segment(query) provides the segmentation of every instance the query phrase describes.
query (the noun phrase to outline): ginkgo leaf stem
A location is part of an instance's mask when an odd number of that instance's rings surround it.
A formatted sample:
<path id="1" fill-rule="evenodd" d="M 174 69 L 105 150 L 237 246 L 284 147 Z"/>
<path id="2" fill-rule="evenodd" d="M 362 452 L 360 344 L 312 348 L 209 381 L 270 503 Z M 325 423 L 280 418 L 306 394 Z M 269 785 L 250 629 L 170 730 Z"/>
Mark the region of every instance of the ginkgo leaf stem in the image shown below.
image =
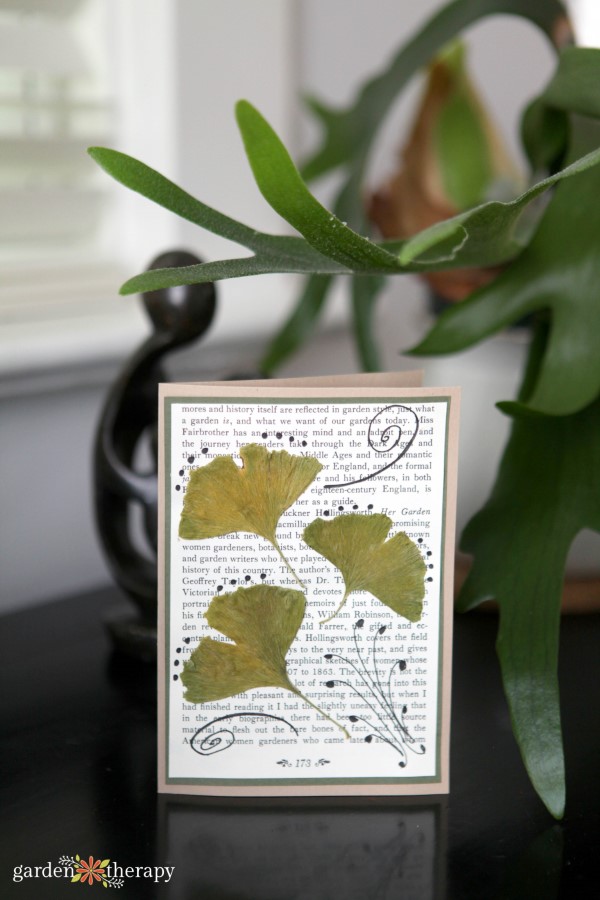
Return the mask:
<path id="1" fill-rule="evenodd" d="M 319 621 L 319 625 L 323 625 L 335 618 L 340 611 L 343 607 L 346 602 L 351 591 L 347 589 L 346 590 L 340 603 L 332 614 L 326 618 Z"/>
<path id="2" fill-rule="evenodd" d="M 275 537 L 271 541 L 273 546 L 276 550 L 287 568 L 294 578 L 304 591 L 306 590 L 306 586 L 301 580 L 293 568 L 281 549 Z"/>
<path id="3" fill-rule="evenodd" d="M 351 739 L 350 734 L 345 727 L 338 722 L 322 709 L 315 704 L 298 689 L 294 687 L 290 688 L 294 694 L 298 696 L 301 700 L 305 702 L 321 715 L 343 732 L 344 735 L 347 740 Z"/>

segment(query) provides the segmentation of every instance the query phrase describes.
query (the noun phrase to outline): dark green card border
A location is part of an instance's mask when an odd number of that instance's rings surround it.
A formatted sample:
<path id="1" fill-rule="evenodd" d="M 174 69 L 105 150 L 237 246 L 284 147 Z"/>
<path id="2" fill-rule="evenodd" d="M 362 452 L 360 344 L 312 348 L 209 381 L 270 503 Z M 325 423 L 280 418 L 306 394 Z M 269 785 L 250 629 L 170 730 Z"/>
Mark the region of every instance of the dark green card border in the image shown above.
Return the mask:
<path id="1" fill-rule="evenodd" d="M 164 677 L 165 705 L 164 752 L 166 785 L 219 787 L 258 786 L 307 786 L 349 784 L 364 785 L 437 784 L 441 783 L 441 756 L 442 678 L 444 658 L 444 597 L 448 468 L 448 454 L 452 401 L 452 395 L 416 396 L 403 395 L 380 397 L 376 396 L 292 397 L 220 396 L 172 395 L 163 397 L 164 429 L 159 453 L 164 454 L 164 588 L 165 646 L 158 650 L 166 656 Z M 225 403 L 256 405 L 274 404 L 281 405 L 338 404 L 342 403 L 367 404 L 393 403 L 406 404 L 444 403 L 446 407 L 446 422 L 444 455 L 441 546 L 438 603 L 439 628 L 438 643 L 438 667 L 435 775 L 422 777 L 283 779 L 210 779 L 169 777 L 170 672 L 172 663 L 170 633 L 171 515 L 171 491 L 172 461 L 171 446 L 172 406 L 183 403 L 202 405 Z"/>

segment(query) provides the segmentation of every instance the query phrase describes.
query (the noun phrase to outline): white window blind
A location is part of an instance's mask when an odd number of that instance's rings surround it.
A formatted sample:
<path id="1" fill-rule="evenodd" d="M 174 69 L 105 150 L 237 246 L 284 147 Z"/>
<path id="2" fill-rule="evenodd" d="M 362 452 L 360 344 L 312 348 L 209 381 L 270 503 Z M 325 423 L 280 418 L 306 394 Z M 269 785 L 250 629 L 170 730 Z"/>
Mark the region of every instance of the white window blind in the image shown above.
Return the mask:
<path id="1" fill-rule="evenodd" d="M 104 0 L 0 0 L 0 242 L 3 258 L 42 253 L 68 241 L 80 246 L 98 231 L 102 213 L 104 186 L 97 181 L 95 168 L 84 151 L 90 144 L 109 142 L 112 130 L 107 67 L 108 47 L 106 39 Z"/>
<path id="2" fill-rule="evenodd" d="M 147 322 L 136 299 L 118 297 L 118 286 L 166 248 L 185 247 L 208 259 L 222 258 L 232 247 L 116 184 L 89 159 L 85 148 L 95 144 L 113 146 L 148 163 L 208 203 L 266 230 L 281 230 L 281 221 L 260 198 L 248 169 L 233 114 L 234 102 L 245 95 L 256 104 L 288 142 L 295 122 L 292 100 L 296 95 L 296 0 L 130 0 L 0 0 L 0 384 L 35 370 L 43 371 L 117 357 L 147 333 Z M 286 315 L 296 293 L 289 276 L 272 275 L 244 284 L 238 279 L 219 285 L 220 313 L 208 339 L 217 342 L 271 334 Z"/>

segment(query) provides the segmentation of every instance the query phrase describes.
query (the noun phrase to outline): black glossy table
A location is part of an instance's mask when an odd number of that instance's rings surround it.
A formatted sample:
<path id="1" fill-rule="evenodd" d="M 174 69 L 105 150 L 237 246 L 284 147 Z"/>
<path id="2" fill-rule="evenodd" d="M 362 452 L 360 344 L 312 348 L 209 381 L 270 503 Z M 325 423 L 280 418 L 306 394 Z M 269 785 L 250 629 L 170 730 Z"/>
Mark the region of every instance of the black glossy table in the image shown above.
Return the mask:
<path id="1" fill-rule="evenodd" d="M 155 787 L 155 674 L 153 668 L 114 655 L 103 625 L 107 617 L 127 606 L 117 593 L 104 590 L 1 619 L 2 700 L 0 898 L 70 898 L 105 895 L 101 883 L 72 885 L 68 879 L 32 878 L 14 883 L 13 867 L 55 865 L 62 855 L 109 858 L 123 867 L 176 866 L 169 883 L 129 877 L 121 889 L 109 891 L 114 897 L 250 900 L 355 900 L 455 898 L 581 899 L 600 896 L 599 761 L 599 616 L 566 617 L 562 623 L 560 673 L 567 768 L 567 814 L 560 825 L 552 820 L 530 787 L 511 733 L 494 654 L 495 616 L 473 613 L 455 622 L 451 771 L 451 795 L 423 800 L 215 801 L 158 796 Z"/>

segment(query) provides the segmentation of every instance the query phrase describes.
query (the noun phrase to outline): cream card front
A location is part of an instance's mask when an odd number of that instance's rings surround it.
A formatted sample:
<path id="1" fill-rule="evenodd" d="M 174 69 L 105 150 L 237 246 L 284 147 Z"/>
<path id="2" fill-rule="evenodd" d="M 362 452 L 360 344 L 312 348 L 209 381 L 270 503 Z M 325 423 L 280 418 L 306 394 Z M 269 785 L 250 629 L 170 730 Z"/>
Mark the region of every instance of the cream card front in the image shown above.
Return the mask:
<path id="1" fill-rule="evenodd" d="M 164 792 L 243 796 L 294 795 L 429 794 L 448 791 L 452 593 L 459 391 L 416 387 L 414 375 L 395 376 L 163 385 L 160 393 L 159 530 L 159 789 Z"/>

